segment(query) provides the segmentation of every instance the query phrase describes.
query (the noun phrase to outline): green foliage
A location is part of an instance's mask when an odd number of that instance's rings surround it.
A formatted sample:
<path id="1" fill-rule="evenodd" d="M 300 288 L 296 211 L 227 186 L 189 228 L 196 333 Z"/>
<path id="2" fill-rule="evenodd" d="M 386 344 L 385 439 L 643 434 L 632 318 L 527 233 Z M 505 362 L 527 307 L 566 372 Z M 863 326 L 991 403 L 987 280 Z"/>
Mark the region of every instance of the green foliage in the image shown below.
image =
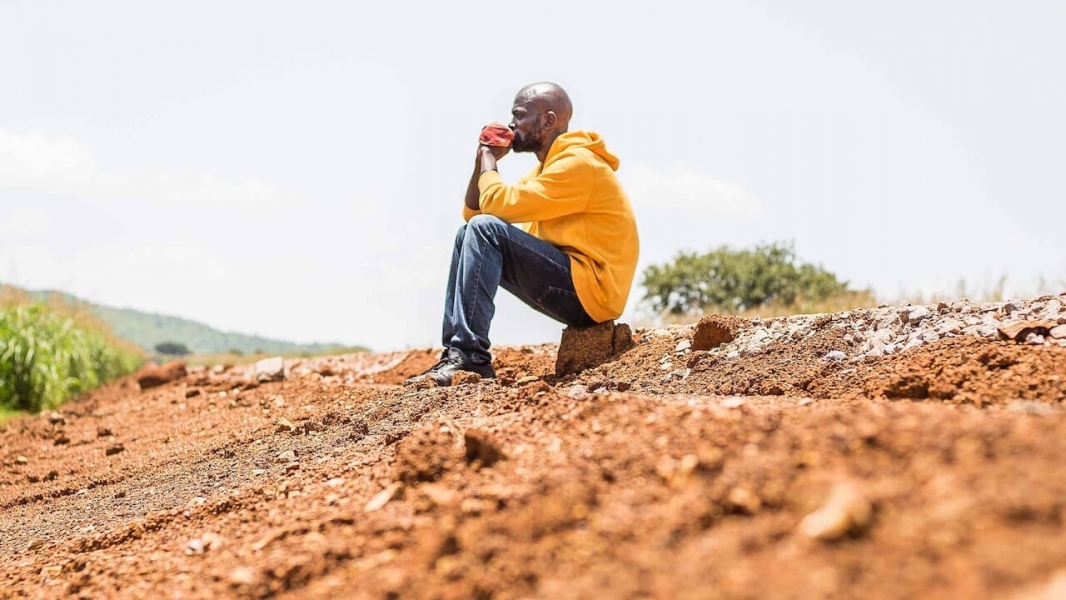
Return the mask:
<path id="1" fill-rule="evenodd" d="M 672 263 L 650 266 L 644 271 L 642 284 L 646 291 L 644 298 L 658 312 L 665 311 L 677 315 L 707 312 L 736 313 L 767 305 L 791 306 L 800 301 L 821 301 L 849 292 L 847 282 L 838 281 L 835 275 L 818 266 L 797 261 L 792 243 L 777 243 L 760 245 L 750 250 L 734 250 L 723 246 L 704 254 L 689 252 L 679 253 Z"/>
<path id="2" fill-rule="evenodd" d="M 175 342 L 162 342 L 155 345 L 154 350 L 161 354 L 175 356 L 184 356 L 190 354 L 189 348 L 183 344 Z"/>
<path id="3" fill-rule="evenodd" d="M 118 347 L 104 331 L 64 313 L 40 304 L 0 306 L 0 406 L 10 410 L 36 411 L 55 407 L 81 392 L 92 389 L 114 378 L 130 373 L 138 367 L 141 359 L 137 353 Z"/>

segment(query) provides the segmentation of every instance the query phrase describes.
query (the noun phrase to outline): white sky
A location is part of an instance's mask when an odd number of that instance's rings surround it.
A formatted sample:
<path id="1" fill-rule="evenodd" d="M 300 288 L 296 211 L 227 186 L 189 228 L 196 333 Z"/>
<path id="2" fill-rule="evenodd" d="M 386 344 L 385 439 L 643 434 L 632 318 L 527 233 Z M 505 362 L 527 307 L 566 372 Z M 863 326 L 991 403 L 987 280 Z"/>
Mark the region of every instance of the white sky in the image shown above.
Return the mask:
<path id="1" fill-rule="evenodd" d="M 32 288 L 59 288 L 101 303 L 198 319 L 219 328 L 300 341 L 337 341 L 386 349 L 438 343 L 446 273 L 478 131 L 485 122 L 507 119 L 515 90 L 545 78 L 566 86 L 576 104 L 573 127 L 598 131 L 622 160 L 621 174 L 637 210 L 642 242 L 641 266 L 667 261 L 679 251 L 793 239 L 799 255 L 890 298 L 904 291 L 952 289 L 961 277 L 976 288 L 1005 274 L 1022 288 L 1038 277 L 1066 280 L 1066 4 L 1060 1 L 706 2 L 64 2 L 0 1 L 0 280 Z M 492 338 L 496 344 L 556 340 L 561 328 L 501 292 Z M 525 154 L 500 163 L 505 179 L 514 180 L 534 164 Z M 625 318 L 637 317 L 642 290 L 636 287 Z"/>

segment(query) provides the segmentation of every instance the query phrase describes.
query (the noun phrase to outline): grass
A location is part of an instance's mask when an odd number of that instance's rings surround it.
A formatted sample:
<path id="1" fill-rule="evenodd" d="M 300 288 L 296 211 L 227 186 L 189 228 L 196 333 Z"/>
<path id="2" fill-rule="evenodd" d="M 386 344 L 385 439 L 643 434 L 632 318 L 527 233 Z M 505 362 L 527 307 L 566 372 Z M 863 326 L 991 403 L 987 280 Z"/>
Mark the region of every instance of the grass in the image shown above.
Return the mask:
<path id="1" fill-rule="evenodd" d="M 120 341 L 111 336 L 107 328 L 90 316 L 60 303 L 31 302 L 24 294 L 5 289 L 0 291 L 0 404 L 7 412 L 16 411 L 36 412 L 56 407 L 82 393 L 135 370 L 143 360 L 143 355 L 135 346 Z"/>
<path id="2" fill-rule="evenodd" d="M 23 411 L 19 411 L 6 408 L 7 407 L 0 406 L 0 425 L 13 418 L 27 414 Z"/>

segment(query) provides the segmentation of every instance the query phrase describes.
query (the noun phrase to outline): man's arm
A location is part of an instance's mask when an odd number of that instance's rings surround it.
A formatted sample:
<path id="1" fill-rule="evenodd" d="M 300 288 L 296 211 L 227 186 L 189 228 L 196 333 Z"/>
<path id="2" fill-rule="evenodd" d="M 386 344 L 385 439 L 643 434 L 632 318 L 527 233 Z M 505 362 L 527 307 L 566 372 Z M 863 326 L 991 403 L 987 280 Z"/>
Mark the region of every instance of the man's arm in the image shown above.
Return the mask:
<path id="1" fill-rule="evenodd" d="M 480 145 L 477 152 L 474 169 L 469 182 L 465 198 L 465 203 L 468 208 L 476 211 L 480 210 L 479 201 L 479 193 L 478 181 L 481 174 L 487 171 L 495 171 L 497 168 L 497 160 L 507 154 L 511 148 L 507 147 L 493 147 Z"/>
<path id="2" fill-rule="evenodd" d="M 581 212 L 587 209 L 594 183 L 594 172 L 592 166 L 581 156 L 571 155 L 557 159 L 535 176 L 513 185 L 504 184 L 498 173 L 493 170 L 481 170 L 478 182 L 480 193 L 478 200 L 479 209 L 484 213 L 494 215 L 507 222 L 518 223 L 545 221 Z M 480 166 L 485 167 L 488 161 L 482 159 Z"/>

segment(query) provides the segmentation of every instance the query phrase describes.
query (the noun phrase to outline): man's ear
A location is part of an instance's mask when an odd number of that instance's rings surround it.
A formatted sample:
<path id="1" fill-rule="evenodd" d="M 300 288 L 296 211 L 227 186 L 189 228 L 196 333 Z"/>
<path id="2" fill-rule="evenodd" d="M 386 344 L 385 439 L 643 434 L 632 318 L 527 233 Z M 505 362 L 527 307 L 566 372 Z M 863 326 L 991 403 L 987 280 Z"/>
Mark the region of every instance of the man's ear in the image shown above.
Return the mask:
<path id="1" fill-rule="evenodd" d="M 552 111 L 548 111 L 545 115 L 545 129 L 552 129 L 556 126 L 558 119 L 556 114 Z"/>

